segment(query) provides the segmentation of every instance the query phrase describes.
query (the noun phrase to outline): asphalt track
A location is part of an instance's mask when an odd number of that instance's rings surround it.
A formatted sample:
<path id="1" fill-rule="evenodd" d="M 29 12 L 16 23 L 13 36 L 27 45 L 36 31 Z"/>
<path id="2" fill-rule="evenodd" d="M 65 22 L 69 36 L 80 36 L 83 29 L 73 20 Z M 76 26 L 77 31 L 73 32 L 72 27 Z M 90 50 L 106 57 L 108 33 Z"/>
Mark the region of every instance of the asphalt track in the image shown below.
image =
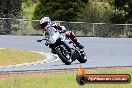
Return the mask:
<path id="1" fill-rule="evenodd" d="M 78 37 L 78 40 L 83 44 L 85 48 L 84 49 L 87 55 L 87 59 L 88 59 L 86 63 L 82 64 L 80 64 L 77 60 L 70 65 L 66 65 L 59 60 L 54 62 L 48 63 L 39 64 L 27 66 L 12 67 L 8 68 L 4 68 L 0 69 L 0 71 L 17 71 L 38 70 L 42 70 L 59 69 L 76 68 L 80 67 L 78 66 L 82 66 L 85 68 L 101 67 L 126 66 L 132 66 L 132 38 L 109 38 L 91 37 Z M 42 39 L 44 37 L 40 36 L 20 36 L 4 35 L 0 35 L 0 48 L 11 48 L 24 50 L 33 51 L 50 53 L 50 49 L 46 46 L 44 45 L 44 41 L 40 43 L 36 42 L 38 39 Z"/>

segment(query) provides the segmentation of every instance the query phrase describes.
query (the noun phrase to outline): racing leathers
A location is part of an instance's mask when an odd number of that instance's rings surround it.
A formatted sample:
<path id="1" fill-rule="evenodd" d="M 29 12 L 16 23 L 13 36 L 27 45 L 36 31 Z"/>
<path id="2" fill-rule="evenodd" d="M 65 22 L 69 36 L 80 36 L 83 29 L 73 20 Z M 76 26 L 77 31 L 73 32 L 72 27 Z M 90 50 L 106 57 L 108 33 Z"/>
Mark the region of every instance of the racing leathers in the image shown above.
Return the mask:
<path id="1" fill-rule="evenodd" d="M 58 32 L 59 30 L 59 33 L 65 33 L 67 38 L 70 38 L 76 45 L 78 47 L 81 49 L 85 48 L 83 46 L 83 45 L 78 42 L 76 37 L 75 37 L 74 33 L 70 31 L 66 31 L 66 28 L 64 26 L 60 26 L 56 25 L 53 27 L 55 27 Z"/>

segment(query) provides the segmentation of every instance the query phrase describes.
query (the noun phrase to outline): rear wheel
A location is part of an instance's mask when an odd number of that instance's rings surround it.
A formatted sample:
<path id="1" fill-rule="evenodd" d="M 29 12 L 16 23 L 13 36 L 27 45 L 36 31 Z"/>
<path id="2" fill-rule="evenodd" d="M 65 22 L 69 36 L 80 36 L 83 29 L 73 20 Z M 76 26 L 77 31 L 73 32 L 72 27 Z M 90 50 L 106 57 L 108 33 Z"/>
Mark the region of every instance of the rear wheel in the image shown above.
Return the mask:
<path id="1" fill-rule="evenodd" d="M 67 65 L 70 65 L 72 63 L 71 54 L 68 50 L 64 45 L 60 45 L 60 46 L 56 48 L 56 53 L 62 61 L 64 63 Z"/>
<path id="2" fill-rule="evenodd" d="M 78 53 L 79 55 L 77 56 L 80 56 L 76 59 L 81 63 L 85 63 L 87 61 L 87 57 L 83 49 L 80 49 L 82 50 Z"/>

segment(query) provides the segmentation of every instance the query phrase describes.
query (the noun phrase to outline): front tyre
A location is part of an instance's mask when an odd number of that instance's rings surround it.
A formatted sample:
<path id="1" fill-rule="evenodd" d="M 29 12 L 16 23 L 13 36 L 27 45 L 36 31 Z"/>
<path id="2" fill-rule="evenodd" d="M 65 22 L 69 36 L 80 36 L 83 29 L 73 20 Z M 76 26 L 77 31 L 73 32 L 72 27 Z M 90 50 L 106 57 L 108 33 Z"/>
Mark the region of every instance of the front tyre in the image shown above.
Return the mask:
<path id="1" fill-rule="evenodd" d="M 64 63 L 67 65 L 70 65 L 72 62 L 71 56 L 69 50 L 68 52 L 68 48 L 67 50 L 65 46 L 60 46 L 56 48 L 56 53 L 62 61 Z"/>

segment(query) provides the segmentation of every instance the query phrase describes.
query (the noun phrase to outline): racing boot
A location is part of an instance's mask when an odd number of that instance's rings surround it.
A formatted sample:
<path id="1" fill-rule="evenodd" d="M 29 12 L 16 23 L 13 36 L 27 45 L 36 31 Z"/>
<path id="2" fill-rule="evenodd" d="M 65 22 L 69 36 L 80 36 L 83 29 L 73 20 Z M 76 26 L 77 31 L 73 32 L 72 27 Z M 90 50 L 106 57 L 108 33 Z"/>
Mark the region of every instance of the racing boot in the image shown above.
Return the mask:
<path id="1" fill-rule="evenodd" d="M 72 40 L 76 45 L 78 47 L 80 48 L 78 49 L 83 49 L 85 47 L 83 45 L 78 42 L 77 43 L 77 38 L 76 38 L 74 33 L 72 32 L 66 32 L 66 36 Z"/>
<path id="2" fill-rule="evenodd" d="M 79 46 L 79 49 L 83 49 L 85 47 L 77 41 L 77 38 L 76 38 L 74 33 L 72 32 L 70 32 L 70 35 L 73 42 L 74 40 L 74 44 L 75 43 L 78 48 Z"/>
<path id="3" fill-rule="evenodd" d="M 80 48 L 78 49 L 83 49 L 85 47 L 83 45 L 76 41 L 75 42 L 76 46 Z"/>

